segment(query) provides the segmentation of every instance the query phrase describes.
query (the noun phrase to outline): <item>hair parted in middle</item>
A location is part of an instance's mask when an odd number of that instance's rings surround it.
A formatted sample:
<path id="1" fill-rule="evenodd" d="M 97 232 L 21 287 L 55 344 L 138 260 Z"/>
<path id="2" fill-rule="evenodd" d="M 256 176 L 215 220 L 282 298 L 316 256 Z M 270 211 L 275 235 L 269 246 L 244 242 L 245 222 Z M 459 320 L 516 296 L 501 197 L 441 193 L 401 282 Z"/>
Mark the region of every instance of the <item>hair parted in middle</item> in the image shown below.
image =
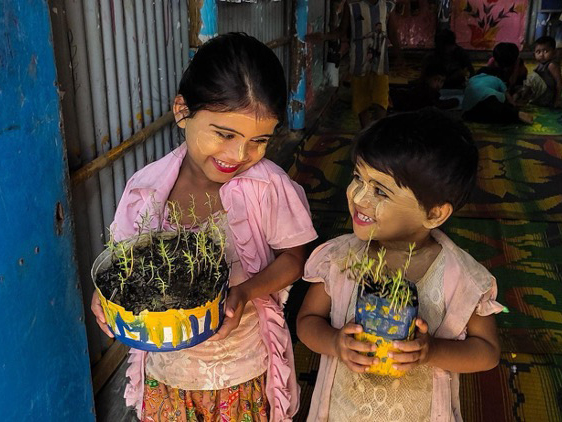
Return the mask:
<path id="1" fill-rule="evenodd" d="M 178 94 L 182 95 L 191 117 L 201 110 L 220 112 L 249 111 L 255 112 L 259 116 L 274 117 L 282 124 L 286 115 L 287 87 L 284 70 L 279 60 L 273 51 L 259 40 L 244 33 L 227 33 L 211 39 L 199 48 L 183 75 L 179 85 Z"/>

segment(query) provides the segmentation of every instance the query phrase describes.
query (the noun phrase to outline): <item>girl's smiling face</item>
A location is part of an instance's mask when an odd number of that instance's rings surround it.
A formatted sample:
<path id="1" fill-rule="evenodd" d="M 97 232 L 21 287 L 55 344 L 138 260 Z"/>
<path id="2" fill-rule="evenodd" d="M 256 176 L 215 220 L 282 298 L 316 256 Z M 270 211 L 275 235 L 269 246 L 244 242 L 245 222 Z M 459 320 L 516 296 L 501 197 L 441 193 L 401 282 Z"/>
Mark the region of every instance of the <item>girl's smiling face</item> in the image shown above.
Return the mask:
<path id="1" fill-rule="evenodd" d="M 354 173 L 354 178 L 347 190 L 348 205 L 353 221 L 353 230 L 356 236 L 362 240 L 367 241 L 371 239 L 376 240 L 383 246 L 407 246 L 411 242 L 421 241 L 427 237 L 428 232 L 432 227 L 426 211 L 419 203 L 412 191 L 408 188 L 398 186 L 392 176 L 377 170 L 365 164 L 363 160 L 359 158 Z"/>
<path id="2" fill-rule="evenodd" d="M 182 110 L 177 99 L 174 108 L 178 125 L 185 130 L 185 135 L 188 153 L 186 159 L 193 170 L 202 172 L 208 180 L 218 183 L 224 183 L 251 167 L 264 157 L 268 140 L 273 134 L 278 122 L 277 118 L 265 117 L 259 119 L 254 111 L 228 112 L 216 112 L 205 110 L 200 110 L 191 118 L 181 118 L 187 114 L 186 109 Z"/>

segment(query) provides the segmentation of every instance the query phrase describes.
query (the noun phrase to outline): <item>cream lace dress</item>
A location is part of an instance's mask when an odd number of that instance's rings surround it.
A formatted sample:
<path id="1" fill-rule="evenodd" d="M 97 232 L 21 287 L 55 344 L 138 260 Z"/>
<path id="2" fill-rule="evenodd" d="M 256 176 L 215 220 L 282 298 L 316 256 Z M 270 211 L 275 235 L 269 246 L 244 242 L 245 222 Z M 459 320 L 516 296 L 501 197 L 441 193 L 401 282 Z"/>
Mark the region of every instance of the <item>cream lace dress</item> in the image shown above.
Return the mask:
<path id="1" fill-rule="evenodd" d="M 260 334 L 259 321 L 255 306 L 251 301 L 246 304 L 240 324 L 228 337 L 221 341 L 206 341 L 191 348 L 173 352 L 154 352 L 148 353 L 146 364 L 146 375 L 171 387 L 186 390 L 218 390 L 237 385 L 257 377 L 266 372 L 268 360 L 267 351 Z M 217 213 L 218 223 L 224 229 L 227 241 L 226 250 L 227 262 L 231 264 L 230 286 L 238 285 L 245 280 L 240 261 L 232 242 L 227 242 L 232 236 L 228 225 L 225 212 Z"/>
<path id="2" fill-rule="evenodd" d="M 352 372 L 343 362 L 338 362 L 330 398 L 329 421 L 336 422 L 351 421 L 355 422 L 368 421 L 400 422 L 429 421 L 430 419 L 433 385 L 433 372 L 431 367 L 421 365 L 400 378 L 395 378 L 370 374 L 360 374 Z M 416 284 L 418 290 L 419 306 L 418 316 L 428 323 L 430 335 L 434 333 L 441 323 L 445 315 L 445 303 L 443 291 L 444 261 L 444 255 L 442 250 L 424 276 Z M 349 305 L 346 321 L 354 318 L 357 293 L 356 287 Z"/>

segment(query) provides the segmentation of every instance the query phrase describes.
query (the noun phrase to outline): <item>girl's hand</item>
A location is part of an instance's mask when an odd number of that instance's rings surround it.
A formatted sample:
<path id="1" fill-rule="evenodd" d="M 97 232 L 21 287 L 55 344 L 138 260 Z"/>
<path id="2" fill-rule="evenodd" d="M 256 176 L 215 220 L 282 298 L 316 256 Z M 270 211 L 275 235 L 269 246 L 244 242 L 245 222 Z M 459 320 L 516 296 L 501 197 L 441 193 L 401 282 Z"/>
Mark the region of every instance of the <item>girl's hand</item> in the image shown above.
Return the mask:
<path id="1" fill-rule="evenodd" d="M 91 309 L 96 318 L 96 321 L 100 327 L 103 332 L 113 339 L 114 335 L 110 330 L 106 322 L 105 317 L 102 306 L 101 307 L 101 302 L 98 295 L 96 291 L 94 291 L 91 303 Z"/>
<path id="2" fill-rule="evenodd" d="M 416 318 L 416 322 L 417 332 L 414 340 L 410 341 L 404 341 L 394 342 L 394 346 L 402 352 L 390 352 L 389 357 L 395 360 L 396 363 L 392 366 L 397 370 L 402 371 L 408 371 L 413 369 L 419 365 L 426 364 L 429 359 L 430 351 L 432 342 L 432 338 L 428 333 L 428 326 L 426 322 L 420 318 Z"/>
<path id="3" fill-rule="evenodd" d="M 226 300 L 225 309 L 225 316 L 222 324 L 220 328 L 209 340 L 212 341 L 222 340 L 228 336 L 233 330 L 239 326 L 240 322 L 245 306 L 248 301 L 247 295 L 241 286 L 237 286 L 231 287 Z"/>
<path id="4" fill-rule="evenodd" d="M 335 350 L 338 358 L 344 362 L 351 371 L 359 373 L 365 373 L 368 368 L 372 365 L 378 363 L 378 358 L 371 357 L 360 354 L 359 352 L 373 352 L 377 349 L 376 345 L 369 343 L 356 340 L 353 336 L 353 334 L 362 332 L 363 330 L 362 326 L 351 322 L 348 322 L 342 329 L 338 330 L 334 338 L 335 345 Z"/>

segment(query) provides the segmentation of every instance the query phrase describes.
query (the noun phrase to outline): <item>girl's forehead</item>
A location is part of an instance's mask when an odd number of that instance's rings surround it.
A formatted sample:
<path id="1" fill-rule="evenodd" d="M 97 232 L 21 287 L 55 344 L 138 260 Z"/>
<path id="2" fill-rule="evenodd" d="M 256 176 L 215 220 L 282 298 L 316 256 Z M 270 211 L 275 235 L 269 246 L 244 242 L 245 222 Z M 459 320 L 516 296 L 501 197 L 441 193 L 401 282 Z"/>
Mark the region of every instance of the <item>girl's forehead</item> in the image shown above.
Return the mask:
<path id="1" fill-rule="evenodd" d="M 393 195 L 397 197 L 407 197 L 418 202 L 417 199 L 411 189 L 405 186 L 399 186 L 392 175 L 380 171 L 367 164 L 363 159 L 359 158 L 356 164 L 356 171 L 358 171 L 364 181 L 369 182 L 374 182 L 385 187 L 386 188 L 391 190 Z"/>
<path id="2" fill-rule="evenodd" d="M 355 169 L 363 176 L 366 181 L 373 181 L 381 183 L 386 185 L 385 181 L 393 186 L 398 187 L 393 176 L 378 170 L 368 164 L 361 158 L 358 158 Z"/>
<path id="3" fill-rule="evenodd" d="M 223 126 L 237 130 L 244 129 L 249 130 L 268 129 L 272 131 L 278 123 L 277 119 L 273 117 L 260 116 L 252 111 L 243 111 L 221 112 L 206 110 L 199 110 L 195 116 L 198 121 L 204 124 Z"/>

